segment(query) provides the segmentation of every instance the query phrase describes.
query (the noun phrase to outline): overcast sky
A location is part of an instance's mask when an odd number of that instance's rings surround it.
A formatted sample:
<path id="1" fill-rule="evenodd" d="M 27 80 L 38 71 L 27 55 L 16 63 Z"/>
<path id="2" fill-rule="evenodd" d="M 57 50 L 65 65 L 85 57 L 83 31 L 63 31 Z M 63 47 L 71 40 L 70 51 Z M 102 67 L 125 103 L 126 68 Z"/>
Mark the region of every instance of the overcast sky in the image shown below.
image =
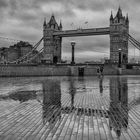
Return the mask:
<path id="1" fill-rule="evenodd" d="M 0 36 L 18 39 L 19 40 L 24 40 L 38 42 L 42 36 L 42 28 L 44 17 L 46 17 L 47 22 L 48 22 L 53 12 L 58 23 L 62 20 L 63 30 L 73 29 L 77 29 L 79 27 L 85 28 L 104 27 L 109 27 L 109 18 L 112 9 L 113 15 L 116 15 L 119 5 L 121 6 L 124 15 L 129 14 L 130 26 L 130 34 L 139 41 L 140 39 L 140 0 L 0 0 Z M 71 56 L 70 53 L 71 50 L 70 41 L 75 40 L 76 42 L 76 60 L 91 60 L 105 57 L 109 56 L 109 35 L 105 36 L 98 36 L 67 38 L 63 38 L 63 46 L 62 50 L 63 58 L 67 59 Z M 0 46 L 5 47 L 12 44 L 12 42 L 8 42 L 0 39 Z M 131 46 L 132 53 L 129 55 L 134 55 L 134 50 Z M 135 54 L 138 54 L 135 49 Z M 86 21 L 89 24 L 85 24 Z"/>

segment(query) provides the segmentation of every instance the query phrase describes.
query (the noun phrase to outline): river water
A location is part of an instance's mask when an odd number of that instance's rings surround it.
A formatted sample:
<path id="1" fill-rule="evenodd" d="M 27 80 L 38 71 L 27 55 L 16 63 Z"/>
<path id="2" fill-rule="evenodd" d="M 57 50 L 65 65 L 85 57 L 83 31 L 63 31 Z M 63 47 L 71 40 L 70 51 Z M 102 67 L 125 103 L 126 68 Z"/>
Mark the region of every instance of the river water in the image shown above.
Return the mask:
<path id="1" fill-rule="evenodd" d="M 99 77 L 34 77 L 0 78 L 0 125 L 2 126 L 0 129 L 0 133 L 3 138 L 7 137 L 12 135 L 14 139 L 22 137 L 26 139 L 28 137 L 39 139 L 42 137 L 50 139 L 60 138 L 61 139 L 130 139 L 139 139 L 140 123 L 140 76 L 109 76 Z"/>

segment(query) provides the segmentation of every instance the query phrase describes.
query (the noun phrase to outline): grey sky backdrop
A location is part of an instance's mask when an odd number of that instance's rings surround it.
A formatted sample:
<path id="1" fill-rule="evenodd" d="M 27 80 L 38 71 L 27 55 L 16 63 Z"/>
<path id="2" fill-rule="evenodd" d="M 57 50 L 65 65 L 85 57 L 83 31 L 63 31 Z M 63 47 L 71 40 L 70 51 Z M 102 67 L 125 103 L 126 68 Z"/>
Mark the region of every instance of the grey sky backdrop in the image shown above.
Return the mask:
<path id="1" fill-rule="evenodd" d="M 140 40 L 140 0 L 81 0 L 0 0 L 0 36 L 4 36 L 6 37 L 13 38 L 21 40 L 35 41 L 35 42 L 39 41 L 42 36 L 42 28 L 44 17 L 46 17 L 47 22 L 48 22 L 53 12 L 58 22 L 62 21 L 63 28 L 64 30 L 71 29 L 84 28 L 105 27 L 109 27 L 109 18 L 112 9 L 113 15 L 116 15 L 117 10 L 120 4 L 124 15 L 129 14 L 130 26 L 130 34 L 138 40 Z M 64 59 L 70 59 L 70 52 L 71 50 L 70 41 L 75 40 L 76 42 L 76 59 L 82 61 L 99 59 L 105 57 L 109 56 L 109 35 L 105 36 L 98 36 L 67 38 L 63 38 L 63 46 L 62 53 Z M 7 47 L 13 44 L 12 42 L 5 41 L 0 38 L 0 47 Z M 139 51 L 135 50 L 135 53 L 133 47 L 131 47 L 131 51 L 129 51 L 130 56 L 135 54 L 139 55 Z M 86 21 L 89 24 L 85 24 Z"/>

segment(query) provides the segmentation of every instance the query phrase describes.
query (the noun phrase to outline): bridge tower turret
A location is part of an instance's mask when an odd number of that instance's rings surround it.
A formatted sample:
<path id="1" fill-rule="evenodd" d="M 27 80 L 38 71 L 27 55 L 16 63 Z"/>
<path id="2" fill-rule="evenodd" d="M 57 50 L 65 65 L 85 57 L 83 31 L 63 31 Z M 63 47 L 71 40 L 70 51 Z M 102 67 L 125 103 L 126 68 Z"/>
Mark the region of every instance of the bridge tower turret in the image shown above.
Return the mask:
<path id="1" fill-rule="evenodd" d="M 59 27 L 55 19 L 54 15 L 52 15 L 50 20 L 46 25 L 46 20 L 44 21 L 43 28 L 44 44 L 43 54 L 43 58 L 45 61 L 49 61 L 49 63 L 54 63 L 61 62 L 61 44 L 62 40 L 61 42 L 62 39 L 58 36 L 53 36 L 53 34 L 54 32 L 62 30 L 63 29 Z M 62 28 L 62 23 L 61 26 Z"/>
<path id="2" fill-rule="evenodd" d="M 115 17 L 114 18 L 112 13 L 111 11 L 110 22 L 110 58 L 111 62 L 119 62 L 119 50 L 121 50 L 121 62 L 124 63 L 128 63 L 128 39 L 129 27 L 129 23 L 128 14 L 125 18 L 125 16 L 123 16 L 121 8 L 119 6 L 118 11 Z"/>

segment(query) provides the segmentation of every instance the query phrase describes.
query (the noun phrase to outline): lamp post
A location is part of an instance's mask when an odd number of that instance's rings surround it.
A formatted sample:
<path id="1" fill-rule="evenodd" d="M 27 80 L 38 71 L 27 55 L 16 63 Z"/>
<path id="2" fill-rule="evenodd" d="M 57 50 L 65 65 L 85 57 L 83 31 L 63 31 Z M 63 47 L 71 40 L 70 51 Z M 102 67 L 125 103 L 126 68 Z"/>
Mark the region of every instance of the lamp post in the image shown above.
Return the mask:
<path id="1" fill-rule="evenodd" d="M 74 47 L 76 43 L 74 42 L 76 41 L 71 41 L 72 51 L 72 58 L 71 63 L 72 65 L 75 64 L 74 57 Z"/>
<path id="2" fill-rule="evenodd" d="M 119 48 L 118 51 L 119 49 L 119 62 L 118 67 L 121 68 L 122 59 L 121 61 L 122 58 L 121 57 L 121 50 L 123 49 Z"/>

